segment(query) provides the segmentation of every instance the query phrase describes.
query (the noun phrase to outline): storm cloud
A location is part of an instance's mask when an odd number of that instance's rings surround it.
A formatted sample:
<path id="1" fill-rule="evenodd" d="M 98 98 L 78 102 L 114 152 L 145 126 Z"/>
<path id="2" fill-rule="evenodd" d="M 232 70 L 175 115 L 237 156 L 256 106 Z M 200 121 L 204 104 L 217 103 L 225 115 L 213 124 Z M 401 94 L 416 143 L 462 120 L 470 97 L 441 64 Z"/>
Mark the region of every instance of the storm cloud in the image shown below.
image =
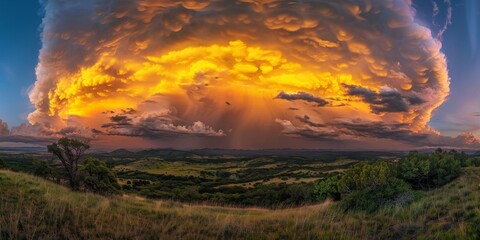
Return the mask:
<path id="1" fill-rule="evenodd" d="M 44 2 L 45 16 L 43 22 L 42 45 L 37 70 L 37 80 L 29 95 L 35 109 L 29 116 L 30 125 L 56 133 L 93 134 L 139 136 L 151 139 L 160 139 L 167 134 L 187 138 L 194 136 L 219 136 L 234 147 L 242 147 L 261 136 L 268 142 L 295 135 L 293 130 L 300 123 L 304 125 L 302 135 L 306 137 L 311 129 L 317 130 L 316 135 L 323 138 L 335 136 L 339 138 L 367 135 L 373 138 L 387 137 L 400 141 L 429 130 L 428 123 L 434 110 L 444 102 L 449 93 L 449 78 L 445 56 L 441 51 L 442 44 L 429 28 L 417 22 L 412 2 L 407 0 L 341 0 L 291 1 L 269 0 L 211 0 L 193 1 L 167 0 L 97 1 L 93 0 L 75 1 L 50 0 Z M 353 119 L 362 118 L 371 123 L 384 123 L 377 134 L 362 130 L 364 124 Z M 342 119 L 352 125 L 341 125 L 338 119 Z M 316 127 L 312 119 L 321 120 Z"/>

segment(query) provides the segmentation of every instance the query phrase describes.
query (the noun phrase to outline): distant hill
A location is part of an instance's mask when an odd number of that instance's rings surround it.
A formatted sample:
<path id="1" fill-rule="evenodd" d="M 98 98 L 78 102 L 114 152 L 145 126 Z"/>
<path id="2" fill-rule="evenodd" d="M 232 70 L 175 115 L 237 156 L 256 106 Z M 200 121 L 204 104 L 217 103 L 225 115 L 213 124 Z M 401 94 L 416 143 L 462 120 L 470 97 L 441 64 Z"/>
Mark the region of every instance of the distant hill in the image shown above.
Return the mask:
<path id="1" fill-rule="evenodd" d="M 460 178 L 442 187 L 429 192 L 411 204 L 381 209 L 374 213 L 356 212 L 344 212 L 335 207 L 335 203 L 326 203 L 298 208 L 281 210 L 269 210 L 257 208 L 239 208 L 199 205 L 190 205 L 169 201 L 153 201 L 131 196 L 108 198 L 87 193 L 71 192 L 65 188 L 29 175 L 0 170 L 0 239 L 418 239 L 477 239 L 480 233 L 480 194 L 478 190 L 479 168 L 466 168 Z"/>
<path id="2" fill-rule="evenodd" d="M 347 158 L 364 160 L 381 156 L 390 156 L 395 157 L 407 155 L 407 151 L 399 151 L 395 152 L 389 151 L 347 151 L 325 150 L 295 149 L 275 149 L 253 150 L 220 149 L 205 149 L 187 150 L 165 149 L 151 149 L 133 152 L 123 149 L 119 149 L 109 153 L 110 155 L 121 156 L 130 155 L 152 157 L 160 157 L 166 159 L 178 159 L 193 158 L 226 156 L 237 157 L 257 157 L 266 156 L 289 157 L 300 157 L 315 158 L 320 157 L 327 160 L 330 159 L 336 159 L 339 157 L 347 157 Z"/>
<path id="3" fill-rule="evenodd" d="M 116 150 L 115 150 L 109 153 L 111 155 L 126 155 L 133 154 L 135 153 L 125 149 L 118 149 Z"/>
<path id="4" fill-rule="evenodd" d="M 45 152 L 47 151 L 46 147 L 0 147 L 0 152 Z"/>

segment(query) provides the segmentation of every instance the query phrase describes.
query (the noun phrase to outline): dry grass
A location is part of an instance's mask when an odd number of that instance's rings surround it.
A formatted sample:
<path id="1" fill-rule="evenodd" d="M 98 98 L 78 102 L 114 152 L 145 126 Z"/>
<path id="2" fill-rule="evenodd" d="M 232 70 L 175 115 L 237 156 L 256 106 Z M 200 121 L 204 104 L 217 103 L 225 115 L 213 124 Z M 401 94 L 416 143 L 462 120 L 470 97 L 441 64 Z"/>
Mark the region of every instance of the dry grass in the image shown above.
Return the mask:
<path id="1" fill-rule="evenodd" d="M 388 239 L 392 238 L 457 239 L 467 239 L 475 236 L 471 224 L 480 218 L 479 210 L 480 198 L 479 189 L 480 169 L 467 169 L 462 177 L 440 189 L 429 192 L 421 199 L 406 207 L 401 206 L 383 209 L 371 215 L 362 212 L 344 213 L 334 204 L 327 202 L 322 204 L 282 210 L 269 210 L 258 208 L 236 208 L 202 205 L 190 205 L 167 201 L 153 201 L 132 196 L 114 197 L 107 198 L 87 193 L 75 193 L 49 182 L 24 174 L 0 171 L 0 239 L 232 239 Z"/>

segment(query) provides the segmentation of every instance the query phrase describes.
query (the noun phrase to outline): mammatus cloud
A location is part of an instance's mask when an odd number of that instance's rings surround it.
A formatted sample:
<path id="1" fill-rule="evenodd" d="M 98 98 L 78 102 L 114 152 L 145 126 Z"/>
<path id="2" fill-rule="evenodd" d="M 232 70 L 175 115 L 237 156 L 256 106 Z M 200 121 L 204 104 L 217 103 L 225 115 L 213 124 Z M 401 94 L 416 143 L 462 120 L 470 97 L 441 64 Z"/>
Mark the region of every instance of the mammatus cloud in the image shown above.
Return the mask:
<path id="1" fill-rule="evenodd" d="M 90 0 L 80 1 L 49 0 L 45 2 L 45 14 L 42 37 L 43 45 L 37 70 L 37 81 L 30 94 L 30 99 L 37 109 L 29 115 L 30 124 L 41 126 L 56 133 L 66 129 L 94 129 L 93 134 L 136 136 L 162 141 L 162 135 L 174 135 L 187 139 L 191 137 L 217 137 L 216 141 L 240 148 L 261 138 L 263 143 L 277 143 L 280 147 L 295 136 L 305 136 L 311 141 L 317 141 L 308 135 L 311 129 L 322 138 L 348 139 L 352 136 L 363 137 L 367 133 L 358 129 L 364 122 L 359 123 L 355 119 L 360 118 L 369 123 L 384 123 L 386 131 L 398 127 L 413 134 L 436 133 L 427 125 L 433 111 L 444 102 L 449 92 L 449 79 L 445 57 L 441 51 L 441 43 L 428 28 L 415 22 L 415 11 L 410 0 L 345 0 L 291 1 L 269 0 L 235 0 L 169 1 L 141 0 L 106 2 Z M 405 133 L 397 132 L 393 134 L 369 134 L 373 138 L 389 137 L 403 142 Z M 133 109 L 132 113 L 119 113 L 123 109 Z M 296 134 L 300 128 L 305 134 Z"/>

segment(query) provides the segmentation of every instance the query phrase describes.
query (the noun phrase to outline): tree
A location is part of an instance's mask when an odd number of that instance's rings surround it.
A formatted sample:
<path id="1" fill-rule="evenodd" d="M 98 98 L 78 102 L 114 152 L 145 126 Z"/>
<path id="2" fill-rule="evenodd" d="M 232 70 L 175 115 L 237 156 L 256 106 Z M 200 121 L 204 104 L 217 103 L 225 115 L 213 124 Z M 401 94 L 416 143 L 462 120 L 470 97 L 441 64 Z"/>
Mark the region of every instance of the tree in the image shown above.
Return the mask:
<path id="1" fill-rule="evenodd" d="M 0 169 L 7 169 L 7 167 L 8 167 L 6 162 L 2 159 L 0 157 Z"/>
<path id="2" fill-rule="evenodd" d="M 46 179 L 51 178 L 53 174 L 52 169 L 48 164 L 46 161 L 39 161 L 35 163 L 37 167 L 36 168 L 34 172 L 34 175 L 45 178 Z"/>
<path id="3" fill-rule="evenodd" d="M 52 144 L 53 145 L 48 145 L 48 152 L 53 153 L 61 162 L 68 175 L 70 188 L 73 190 L 79 190 L 80 186 L 80 165 L 84 154 L 90 147 L 85 141 L 67 138 L 63 138 Z"/>
<path id="4" fill-rule="evenodd" d="M 107 167 L 106 163 L 100 161 L 91 157 L 85 159 L 82 169 L 84 176 L 84 184 L 87 189 L 96 193 L 103 194 L 114 194 L 119 193 L 120 187 L 117 180 L 117 176 L 113 170 Z"/>

